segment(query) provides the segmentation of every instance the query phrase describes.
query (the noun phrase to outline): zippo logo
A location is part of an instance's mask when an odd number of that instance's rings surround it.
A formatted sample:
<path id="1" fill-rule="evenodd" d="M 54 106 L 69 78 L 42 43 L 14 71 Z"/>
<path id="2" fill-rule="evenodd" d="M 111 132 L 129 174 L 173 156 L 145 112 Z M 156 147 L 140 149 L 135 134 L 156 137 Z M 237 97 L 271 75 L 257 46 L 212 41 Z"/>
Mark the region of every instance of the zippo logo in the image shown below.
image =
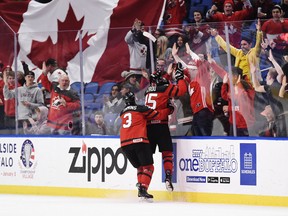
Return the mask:
<path id="1" fill-rule="evenodd" d="M 21 150 L 21 154 L 20 159 L 25 168 L 29 168 L 33 165 L 35 157 L 35 150 L 32 142 L 28 139 L 27 140 L 26 139 L 22 145 Z"/>
<path id="2" fill-rule="evenodd" d="M 82 158 L 80 155 L 81 147 L 72 147 L 69 149 L 69 153 L 74 155 L 69 169 L 69 173 L 87 173 L 87 179 L 89 183 L 91 180 L 91 173 L 94 174 L 98 173 L 99 170 L 101 170 L 101 181 L 105 183 L 105 178 L 106 174 L 111 174 L 115 168 L 116 172 L 121 175 L 126 171 L 127 167 L 127 159 L 123 152 L 121 148 L 118 148 L 115 154 L 110 147 L 106 148 L 103 148 L 99 151 L 96 147 L 88 148 L 83 141 L 82 150 Z M 106 159 L 111 161 L 110 166 L 106 167 Z M 82 160 L 82 166 L 75 166 Z M 92 156 L 96 157 L 98 159 L 92 161 Z M 123 162 L 119 166 L 119 157 Z M 108 159 L 105 156 L 109 156 Z"/>
<path id="3" fill-rule="evenodd" d="M 244 143 L 246 144 L 241 143 L 240 146 L 240 161 L 241 165 L 240 180 L 240 185 L 256 185 L 256 178 L 257 174 L 256 159 L 257 159 L 256 154 L 256 144 L 254 143 Z"/>

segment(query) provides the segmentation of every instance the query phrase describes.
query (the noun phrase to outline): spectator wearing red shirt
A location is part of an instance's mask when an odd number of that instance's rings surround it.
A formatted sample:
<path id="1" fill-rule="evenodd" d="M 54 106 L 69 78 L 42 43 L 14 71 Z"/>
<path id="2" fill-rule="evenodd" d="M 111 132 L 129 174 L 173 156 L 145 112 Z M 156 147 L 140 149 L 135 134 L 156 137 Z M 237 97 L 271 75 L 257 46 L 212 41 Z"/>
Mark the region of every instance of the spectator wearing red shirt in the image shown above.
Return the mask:
<path id="1" fill-rule="evenodd" d="M 70 80 L 68 75 L 64 74 L 59 76 L 59 84 L 56 83 L 52 84 L 48 79 L 47 75 L 44 75 L 41 80 L 43 87 L 48 90 L 51 94 L 50 107 L 47 124 L 51 129 L 52 134 L 68 135 L 72 133 L 75 129 L 74 120 L 74 116 L 76 112 L 80 110 L 80 99 L 78 93 L 74 90 L 70 88 Z"/>
<path id="2" fill-rule="evenodd" d="M 194 22 L 193 24 L 188 26 L 185 28 L 185 32 L 188 37 L 188 43 L 193 50 L 196 54 L 206 54 L 206 48 L 205 43 L 210 37 L 210 26 L 206 23 L 204 23 L 203 15 L 202 15 L 201 11 L 196 10 L 193 12 L 194 16 Z"/>
<path id="3" fill-rule="evenodd" d="M 283 12 L 280 6 L 279 5 L 275 5 L 272 10 L 272 18 L 264 22 L 261 29 L 262 29 L 264 36 L 264 38 L 267 38 L 270 42 L 272 41 L 274 42 L 276 46 L 275 47 L 272 51 L 274 57 L 279 64 L 283 66 L 284 62 L 283 56 L 286 51 L 287 53 L 288 43 L 287 41 L 286 41 L 282 39 L 286 37 L 282 37 L 283 35 L 288 33 L 288 20 L 283 18 Z"/>
<path id="4" fill-rule="evenodd" d="M 255 121 L 255 114 L 254 103 L 255 91 L 251 85 L 242 78 L 242 70 L 237 67 L 232 67 L 231 72 L 232 70 L 232 87 L 228 83 L 228 73 L 224 76 L 223 80 L 223 84 L 221 88 L 221 95 L 223 99 L 228 101 L 228 106 L 223 107 L 224 112 L 228 112 L 229 116 L 230 128 L 230 133 L 228 134 L 239 136 L 248 136 L 252 133 L 253 135 L 254 133 L 253 129 Z M 232 95 L 234 91 L 234 101 L 235 99 L 234 109 L 232 106 Z M 232 112 L 233 108 L 235 112 L 235 123 L 233 121 L 233 117 Z M 236 134 L 234 134 L 233 125 L 236 124 Z"/>
<path id="5" fill-rule="evenodd" d="M 244 8 L 243 10 L 237 11 L 234 12 L 234 8 L 235 6 L 233 0 L 225 0 L 224 5 L 224 12 L 222 13 L 218 12 L 218 9 L 216 5 L 213 5 L 210 10 L 207 11 L 206 16 L 206 20 L 212 22 L 217 22 L 217 24 L 216 25 L 220 35 L 225 36 L 225 31 L 224 27 L 225 23 L 228 25 L 229 35 L 229 43 L 235 47 L 239 48 L 241 39 L 241 35 L 243 20 L 247 20 L 251 18 L 251 14 L 253 10 L 250 0 L 243 0 Z"/>
<path id="6" fill-rule="evenodd" d="M 185 0 L 168 0 L 166 3 L 164 17 L 163 19 L 164 23 L 165 33 L 168 38 L 174 34 L 181 34 L 182 32 L 182 25 L 183 21 L 186 16 L 187 12 L 185 2 Z"/>

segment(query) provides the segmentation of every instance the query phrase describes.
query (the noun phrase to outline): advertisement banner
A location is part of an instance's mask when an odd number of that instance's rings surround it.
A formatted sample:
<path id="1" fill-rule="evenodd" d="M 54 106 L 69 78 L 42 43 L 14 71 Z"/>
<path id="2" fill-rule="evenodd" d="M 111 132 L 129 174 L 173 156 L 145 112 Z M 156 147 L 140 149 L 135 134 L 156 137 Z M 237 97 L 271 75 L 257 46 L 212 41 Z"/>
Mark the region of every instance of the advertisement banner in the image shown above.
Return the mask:
<path id="1" fill-rule="evenodd" d="M 2 138 L 0 142 L 0 173 L 1 185 L 20 185 L 43 186 L 96 188 L 123 189 L 134 189 L 137 182 L 136 169 L 132 167 L 119 147 L 120 145 L 119 139 L 109 139 L 105 138 L 101 139 L 83 138 L 38 138 Z M 158 183 L 161 183 L 161 178 L 159 177 Z M 159 164 L 159 174 L 161 166 Z"/>
<path id="2" fill-rule="evenodd" d="M 119 138 L 91 137 L 72 138 L 68 137 L 1 137 L 0 146 L 0 186 L 21 186 L 26 187 L 33 186 L 37 187 L 102 189 L 117 190 L 136 190 L 137 172 L 131 165 L 120 148 Z M 184 138 L 173 140 L 174 150 L 174 170 L 173 183 L 175 192 L 184 192 L 220 194 L 233 194 L 259 196 L 277 196 L 288 197 L 288 175 L 286 171 L 288 145 L 286 140 L 261 140 L 215 139 L 199 139 Z M 154 172 L 149 190 L 166 192 L 164 181 L 164 173 L 161 153 L 156 151 L 154 158 Z"/>
<path id="3" fill-rule="evenodd" d="M 256 185 L 256 144 L 254 143 L 250 144 L 240 143 L 240 153 L 241 165 L 240 184 L 243 185 Z"/>
<path id="4" fill-rule="evenodd" d="M 192 192 L 219 193 L 228 194 L 240 194 L 276 196 L 288 196 L 288 187 L 286 183 L 288 180 L 288 175 L 285 171 L 288 160 L 286 154 L 288 148 L 288 144 L 287 140 L 262 140 L 248 139 L 244 140 L 236 139 L 207 139 L 187 138 L 185 139 L 177 139 L 177 171 L 177 183 L 175 189 L 178 190 Z"/>

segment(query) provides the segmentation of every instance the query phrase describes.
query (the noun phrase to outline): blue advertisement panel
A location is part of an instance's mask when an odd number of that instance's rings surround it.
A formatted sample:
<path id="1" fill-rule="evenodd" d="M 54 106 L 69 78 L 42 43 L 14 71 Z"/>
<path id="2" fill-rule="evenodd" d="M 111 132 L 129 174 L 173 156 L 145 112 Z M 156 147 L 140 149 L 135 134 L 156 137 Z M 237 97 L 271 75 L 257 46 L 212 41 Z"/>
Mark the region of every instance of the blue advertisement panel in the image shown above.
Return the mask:
<path id="1" fill-rule="evenodd" d="M 257 170 L 256 163 L 257 159 L 256 154 L 256 143 L 240 143 L 240 170 L 241 168 L 240 177 L 240 185 L 252 185 L 256 186 L 256 182 Z"/>

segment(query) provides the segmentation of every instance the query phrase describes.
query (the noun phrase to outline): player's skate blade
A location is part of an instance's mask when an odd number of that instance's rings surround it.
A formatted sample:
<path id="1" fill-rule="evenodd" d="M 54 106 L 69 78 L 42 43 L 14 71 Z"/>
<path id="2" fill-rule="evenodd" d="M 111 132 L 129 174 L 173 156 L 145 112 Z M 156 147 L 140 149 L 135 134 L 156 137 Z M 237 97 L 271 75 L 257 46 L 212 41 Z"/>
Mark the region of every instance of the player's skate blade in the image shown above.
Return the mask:
<path id="1" fill-rule="evenodd" d="M 138 193 L 139 201 L 144 202 L 153 202 L 153 195 L 152 195 L 148 193 L 146 188 L 142 186 L 139 186 L 138 189 Z"/>
<path id="2" fill-rule="evenodd" d="M 172 192 L 174 189 L 172 182 L 172 177 L 169 171 L 167 171 L 166 174 L 165 183 L 167 191 Z"/>

